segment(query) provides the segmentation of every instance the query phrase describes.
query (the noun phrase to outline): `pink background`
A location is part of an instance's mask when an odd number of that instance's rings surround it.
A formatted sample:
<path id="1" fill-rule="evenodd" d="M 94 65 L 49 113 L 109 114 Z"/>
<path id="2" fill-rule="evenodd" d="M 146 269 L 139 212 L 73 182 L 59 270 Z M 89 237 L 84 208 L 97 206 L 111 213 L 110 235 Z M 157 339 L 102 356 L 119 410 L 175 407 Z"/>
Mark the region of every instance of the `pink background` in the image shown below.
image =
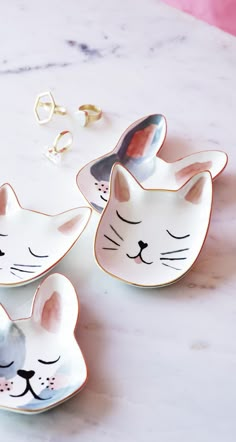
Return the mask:
<path id="1" fill-rule="evenodd" d="M 198 18 L 203 20 L 222 29 L 227 32 L 236 35 L 236 0 L 163 0 L 168 4 L 178 8 L 197 17 Z"/>

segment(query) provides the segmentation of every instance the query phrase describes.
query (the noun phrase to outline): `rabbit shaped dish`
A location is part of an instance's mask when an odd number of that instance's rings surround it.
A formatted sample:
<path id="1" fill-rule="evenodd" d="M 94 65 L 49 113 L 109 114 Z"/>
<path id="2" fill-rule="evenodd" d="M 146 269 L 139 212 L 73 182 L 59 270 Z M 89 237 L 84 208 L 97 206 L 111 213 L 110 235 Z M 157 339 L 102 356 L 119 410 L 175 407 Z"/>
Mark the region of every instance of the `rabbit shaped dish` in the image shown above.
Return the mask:
<path id="1" fill-rule="evenodd" d="M 39 413 L 55 406 L 75 395 L 85 384 L 87 377 L 87 368 L 82 354 L 74 335 L 74 331 L 78 317 L 78 301 L 76 293 L 70 281 L 61 274 L 51 274 L 42 283 L 35 292 L 31 317 L 12 321 L 4 308 L 0 304 L 0 408 L 20 413 Z"/>
<path id="2" fill-rule="evenodd" d="M 113 151 L 85 165 L 77 174 L 77 184 L 80 190 L 92 208 L 101 213 L 106 205 L 109 194 L 109 182 L 111 170 L 115 162 L 119 162 L 128 169 L 141 184 L 145 189 L 163 189 L 176 190 L 180 187 L 190 178 L 197 173 L 205 170 L 209 170 L 213 179 L 219 175 L 227 165 L 227 155 L 221 151 L 204 151 L 192 154 L 176 161 L 172 163 L 167 162 L 157 156 L 158 155 L 166 137 L 166 121 L 164 116 L 156 114 L 140 119 L 133 123 L 124 133 Z"/>

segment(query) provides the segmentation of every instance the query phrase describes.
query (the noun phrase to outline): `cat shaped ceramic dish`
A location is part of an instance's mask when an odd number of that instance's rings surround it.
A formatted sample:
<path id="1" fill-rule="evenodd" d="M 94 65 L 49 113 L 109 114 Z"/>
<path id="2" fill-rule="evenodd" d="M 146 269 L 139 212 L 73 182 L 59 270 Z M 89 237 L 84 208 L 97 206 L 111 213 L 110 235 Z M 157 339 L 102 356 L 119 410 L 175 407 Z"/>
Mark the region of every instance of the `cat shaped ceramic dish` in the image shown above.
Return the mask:
<path id="1" fill-rule="evenodd" d="M 77 240 L 88 223 L 91 213 L 91 209 L 87 207 L 82 207 L 73 209 L 58 215 L 52 216 L 29 210 L 22 208 L 12 187 L 8 184 L 4 184 L 0 189 L 0 286 L 14 286 L 27 283 L 39 277 L 49 270 L 63 258 Z"/>
<path id="2" fill-rule="evenodd" d="M 111 190 L 107 206 L 103 212 L 96 232 L 94 250 L 97 263 L 105 272 L 125 282 L 139 286 L 150 287 L 157 287 L 171 284 L 183 276 L 192 266 L 196 260 L 201 250 L 207 234 L 210 220 L 212 204 L 212 180 L 210 172 L 206 171 L 197 174 L 191 178 L 181 187 L 177 190 L 148 190 L 143 188 L 127 169 L 118 164 L 114 166 L 111 178 Z"/>
<path id="3" fill-rule="evenodd" d="M 204 151 L 193 154 L 180 159 L 172 163 L 168 163 L 157 156 L 164 142 L 166 134 L 166 121 L 164 116 L 156 114 L 138 120 L 131 125 L 124 133 L 113 151 L 85 165 L 79 172 L 77 176 L 77 184 L 80 190 L 92 208 L 101 213 L 107 202 L 109 194 L 109 182 L 111 170 L 115 162 L 119 162 L 129 170 L 142 185 L 145 188 L 150 189 L 154 188 L 176 190 L 180 187 L 190 178 L 197 173 L 206 170 L 210 171 L 213 179 L 219 175 L 227 165 L 227 156 L 224 152 L 218 151 Z"/>
<path id="4" fill-rule="evenodd" d="M 70 281 L 61 274 L 52 274 L 46 278 L 36 291 L 33 302 L 32 312 L 29 318 L 12 321 L 3 306 L 0 304 L 0 408 L 21 413 L 39 413 L 55 406 L 68 399 L 83 387 L 87 378 L 87 371 L 84 359 L 74 335 L 74 331 L 78 317 L 78 301 L 76 293 Z"/>

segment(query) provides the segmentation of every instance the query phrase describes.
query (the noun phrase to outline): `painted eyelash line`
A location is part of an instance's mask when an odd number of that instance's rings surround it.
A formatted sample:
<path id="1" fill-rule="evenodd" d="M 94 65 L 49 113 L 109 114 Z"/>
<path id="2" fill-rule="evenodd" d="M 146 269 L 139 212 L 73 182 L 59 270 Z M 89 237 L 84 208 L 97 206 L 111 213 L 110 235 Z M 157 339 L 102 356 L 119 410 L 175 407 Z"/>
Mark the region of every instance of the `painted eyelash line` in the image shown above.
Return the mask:
<path id="1" fill-rule="evenodd" d="M 0 365 L 0 368 L 8 368 L 13 365 L 14 361 L 12 361 L 12 362 L 6 365 Z"/>
<path id="2" fill-rule="evenodd" d="M 134 224 L 139 224 L 143 221 L 140 221 L 136 222 L 127 220 L 120 215 L 117 209 L 116 211 L 116 215 L 117 213 L 118 218 L 124 222 L 127 222 L 125 223 L 136 225 Z"/>
<path id="3" fill-rule="evenodd" d="M 38 255 L 34 254 L 30 248 L 29 246 L 28 248 L 29 252 L 35 257 L 40 258 L 46 258 L 50 256 L 48 255 Z"/>
<path id="4" fill-rule="evenodd" d="M 44 361 L 40 359 L 38 359 L 38 363 L 39 362 L 46 365 L 53 364 L 59 361 L 59 360 L 61 356 L 59 356 L 56 360 L 52 361 Z"/>
<path id="5" fill-rule="evenodd" d="M 175 239 L 184 239 L 190 236 L 190 234 L 184 235 L 186 236 L 181 236 L 179 237 L 174 235 L 168 230 L 165 231 L 169 234 L 169 235 Z"/>
<path id="6" fill-rule="evenodd" d="M 5 234 L 0 234 L 1 237 L 7 237 L 9 235 Z"/>

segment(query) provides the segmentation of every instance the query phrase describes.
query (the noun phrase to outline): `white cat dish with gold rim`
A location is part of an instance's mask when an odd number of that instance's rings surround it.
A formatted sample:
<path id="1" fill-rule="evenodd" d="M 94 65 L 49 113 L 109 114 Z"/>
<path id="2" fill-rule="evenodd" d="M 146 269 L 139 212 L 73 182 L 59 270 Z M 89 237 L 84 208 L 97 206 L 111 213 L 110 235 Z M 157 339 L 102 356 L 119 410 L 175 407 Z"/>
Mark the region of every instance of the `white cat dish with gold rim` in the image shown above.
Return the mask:
<path id="1" fill-rule="evenodd" d="M 80 190 L 92 208 L 101 213 L 106 205 L 109 195 L 109 181 L 112 167 L 117 161 L 128 169 L 141 184 L 145 189 L 162 189 L 177 190 L 189 179 L 197 173 L 206 170 L 210 171 L 213 179 L 219 175 L 227 165 L 227 156 L 224 152 L 215 150 L 198 152 L 169 163 L 158 157 L 165 139 L 167 129 L 165 117 L 159 114 L 155 114 L 140 119 L 135 122 L 124 132 L 114 150 L 101 157 L 94 160 L 86 165 L 78 172 L 77 179 L 77 184 Z"/>
<path id="2" fill-rule="evenodd" d="M 79 207 L 54 216 L 47 215 L 34 211 L 22 208 L 12 187 L 8 184 L 4 184 L 0 189 L 0 286 L 15 286 L 24 284 L 34 280 L 48 271 L 62 259 L 75 243 L 88 223 L 91 213 L 90 207 Z"/>
<path id="3" fill-rule="evenodd" d="M 210 172 L 206 171 L 197 174 L 191 178 L 181 187 L 177 190 L 148 190 L 143 188 L 127 169 L 117 163 L 113 169 L 111 177 L 111 190 L 107 206 L 103 212 L 96 232 L 94 250 L 97 263 L 106 273 L 127 283 L 145 287 L 156 287 L 168 285 L 180 279 L 194 264 L 203 246 L 209 227 L 212 205 L 212 180 Z"/>
<path id="4" fill-rule="evenodd" d="M 70 281 L 61 274 L 52 274 L 46 278 L 38 288 L 34 297 L 31 317 L 12 321 L 4 308 L 0 304 L 0 409 L 22 413 L 37 413 L 45 411 L 65 401 L 78 392 L 85 384 L 87 377 L 87 370 L 84 358 L 74 335 L 79 309 L 77 295 Z"/>

